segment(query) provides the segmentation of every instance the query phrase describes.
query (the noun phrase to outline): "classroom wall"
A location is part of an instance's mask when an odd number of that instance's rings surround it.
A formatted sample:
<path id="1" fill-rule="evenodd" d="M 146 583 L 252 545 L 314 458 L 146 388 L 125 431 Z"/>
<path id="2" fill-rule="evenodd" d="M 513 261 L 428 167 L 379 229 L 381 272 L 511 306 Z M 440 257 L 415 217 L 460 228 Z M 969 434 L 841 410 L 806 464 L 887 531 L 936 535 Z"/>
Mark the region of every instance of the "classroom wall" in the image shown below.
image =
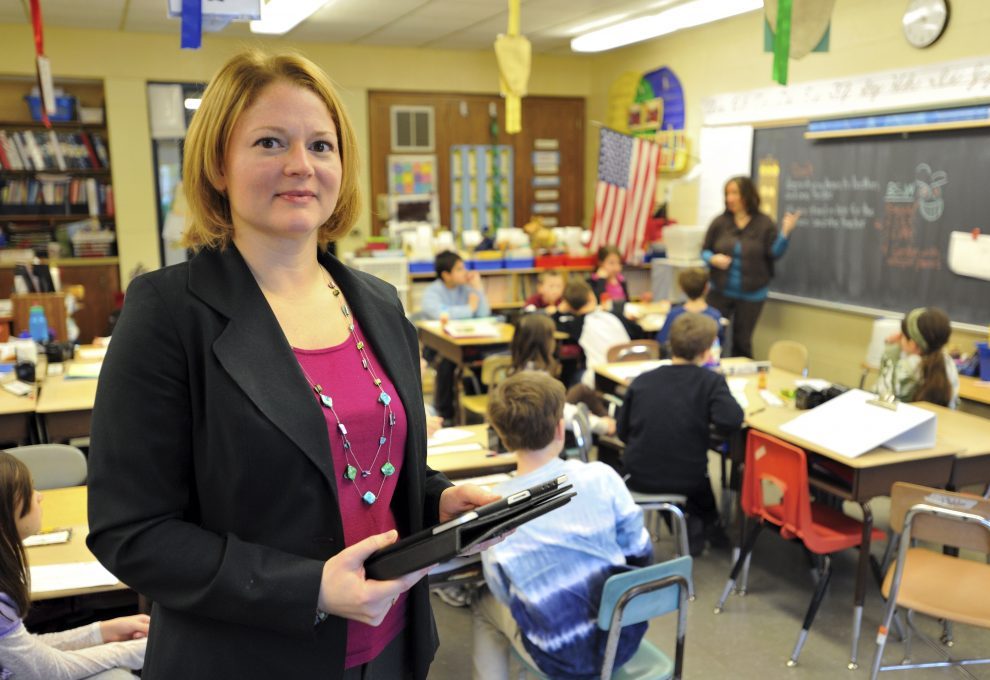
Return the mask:
<path id="1" fill-rule="evenodd" d="M 137 265 L 153 270 L 160 263 L 150 138 L 145 84 L 151 81 L 206 82 L 230 55 L 254 43 L 274 49 L 298 49 L 326 69 L 340 88 L 341 98 L 350 115 L 359 141 L 359 155 L 368 158 L 367 90 L 420 90 L 442 92 L 497 93 L 498 89 L 497 68 L 493 50 L 461 51 L 327 45 L 266 38 L 252 41 L 206 34 L 202 50 L 179 50 L 178 22 L 175 34 L 167 35 L 45 27 L 45 46 L 56 78 L 97 78 L 104 81 L 117 213 L 118 247 L 123 286 Z M 589 87 L 588 57 L 534 55 L 529 90 L 532 94 L 586 97 Z M 0 45 L 4 45 L 0 75 L 30 75 L 34 73 L 34 49 L 30 24 L 0 24 Z M 351 236 L 339 245 L 343 251 L 353 250 L 370 232 L 370 210 L 364 210 Z M 368 173 L 362 171 L 361 182 L 366 200 L 370 195 Z"/>
<path id="2" fill-rule="evenodd" d="M 753 13 L 599 55 L 591 62 L 592 80 L 587 109 L 590 120 L 605 121 L 609 87 L 625 72 L 647 72 L 666 64 L 678 75 L 685 93 L 686 126 L 690 139 L 697 144 L 701 123 L 701 103 L 707 96 L 771 87 L 772 54 L 763 52 L 763 14 Z M 987 54 L 986 36 L 990 34 L 990 3 L 985 0 L 952 0 L 949 28 L 937 43 L 924 51 L 910 47 L 902 35 L 901 18 L 907 4 L 902 0 L 836 0 L 832 18 L 829 53 L 814 53 L 789 64 L 789 83 L 795 83 L 945 62 Z M 756 356 L 764 358 L 771 342 L 782 337 L 797 340 L 809 347 L 813 374 L 847 384 L 858 384 L 859 370 L 872 329 L 871 317 L 789 303 L 769 301 L 754 338 Z M 684 224 L 707 224 L 713 216 L 697 214 L 698 182 L 676 186 L 669 215 Z M 593 188 L 597 163 L 597 128 L 593 124 L 588 127 L 586 186 Z M 981 336 L 957 331 L 950 342 L 971 351 L 972 344 Z M 595 191 L 586 189 L 586 214 L 591 215 Z"/>

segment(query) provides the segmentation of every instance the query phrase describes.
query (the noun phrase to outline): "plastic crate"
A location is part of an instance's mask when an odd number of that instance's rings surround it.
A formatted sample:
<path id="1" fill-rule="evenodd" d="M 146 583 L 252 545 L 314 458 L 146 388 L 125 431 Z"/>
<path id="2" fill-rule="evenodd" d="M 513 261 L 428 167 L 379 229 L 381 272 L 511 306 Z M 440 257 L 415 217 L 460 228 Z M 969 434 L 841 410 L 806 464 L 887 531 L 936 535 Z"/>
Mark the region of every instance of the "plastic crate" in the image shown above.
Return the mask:
<path id="1" fill-rule="evenodd" d="M 358 270 L 369 273 L 389 283 L 397 288 L 408 286 L 408 260 L 403 257 L 394 258 L 378 257 L 352 257 L 347 260 L 348 264 Z"/>
<path id="2" fill-rule="evenodd" d="M 71 240 L 73 248 L 73 254 L 77 257 L 105 257 L 112 254 L 116 236 L 114 231 L 102 230 L 100 231 L 78 231 L 71 236 Z"/>
<path id="3" fill-rule="evenodd" d="M 504 265 L 506 269 L 526 269 L 534 267 L 534 258 L 508 258 L 504 260 Z"/>
<path id="4" fill-rule="evenodd" d="M 468 269 L 473 270 L 497 270 L 503 268 L 503 259 L 473 259 L 475 260 L 470 260 L 465 263 Z"/>
<path id="5" fill-rule="evenodd" d="M 543 255 L 535 257 L 535 267 L 549 269 L 564 266 L 566 257 L 563 255 Z"/>
<path id="6" fill-rule="evenodd" d="M 571 267 L 594 267 L 597 262 L 597 258 L 592 255 L 587 256 L 566 256 L 564 264 Z"/>
<path id="7" fill-rule="evenodd" d="M 409 273 L 414 274 L 435 273 L 435 265 L 433 261 L 424 261 L 420 262 L 409 262 Z"/>
<path id="8" fill-rule="evenodd" d="M 990 381 L 990 344 L 982 342 L 976 344 L 980 362 L 979 369 L 979 376 L 982 381 Z"/>
<path id="9" fill-rule="evenodd" d="M 53 114 L 49 114 L 49 120 L 55 122 L 66 122 L 75 120 L 76 100 L 75 96 L 56 96 L 56 112 Z M 42 121 L 42 112 L 41 97 L 26 94 L 25 99 L 27 103 L 33 120 L 38 121 Z"/>

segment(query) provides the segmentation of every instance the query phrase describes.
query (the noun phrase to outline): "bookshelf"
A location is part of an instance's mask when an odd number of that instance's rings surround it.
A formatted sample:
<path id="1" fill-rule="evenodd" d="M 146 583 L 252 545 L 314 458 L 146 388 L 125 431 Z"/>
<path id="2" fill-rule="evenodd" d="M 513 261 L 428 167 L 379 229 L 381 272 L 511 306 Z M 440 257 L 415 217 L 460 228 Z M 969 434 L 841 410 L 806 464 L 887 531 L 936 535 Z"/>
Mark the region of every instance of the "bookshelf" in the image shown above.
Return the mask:
<path id="1" fill-rule="evenodd" d="M 85 297 L 74 318 L 80 329 L 80 342 L 87 342 L 108 332 L 109 316 L 119 302 L 121 285 L 118 261 L 114 255 L 115 219 L 108 129 L 105 122 L 53 121 L 50 129 L 33 119 L 25 98 L 35 83 L 34 78 L 0 75 L 0 143 L 5 151 L 0 158 L 0 230 L 4 238 L 0 250 L 30 248 L 45 262 L 59 268 L 63 287 L 76 284 L 85 287 Z M 102 81 L 57 78 L 54 85 L 75 100 L 77 117 L 80 107 L 103 110 L 104 90 Z M 0 252 L 0 298 L 8 298 L 13 290 L 13 263 L 16 254 Z M 87 239 L 77 223 L 91 220 L 102 229 Z M 24 145 L 31 136 L 41 161 L 29 146 L 23 150 L 30 157 L 28 165 L 16 141 L 11 141 L 14 133 Z M 10 143 L 17 151 L 17 163 L 11 161 Z M 87 257 L 74 257 L 76 249 L 87 252 Z"/>
<path id="2" fill-rule="evenodd" d="M 110 165 L 109 139 L 105 125 L 73 121 L 53 121 L 50 128 L 32 118 L 25 96 L 30 93 L 33 81 L 24 78 L 0 76 L 0 231 L 3 237 L 0 247 L 31 248 L 40 257 L 74 255 L 79 248 L 72 238 L 79 230 L 95 228 L 113 233 L 115 212 Z M 76 103 L 75 115 L 81 107 L 102 108 L 103 90 L 101 82 L 68 80 L 54 83 Z M 97 253 L 106 256 L 113 254 L 112 246 Z M 59 247 L 49 247 L 48 243 L 58 243 Z M 102 241 L 109 241 L 104 233 Z"/>

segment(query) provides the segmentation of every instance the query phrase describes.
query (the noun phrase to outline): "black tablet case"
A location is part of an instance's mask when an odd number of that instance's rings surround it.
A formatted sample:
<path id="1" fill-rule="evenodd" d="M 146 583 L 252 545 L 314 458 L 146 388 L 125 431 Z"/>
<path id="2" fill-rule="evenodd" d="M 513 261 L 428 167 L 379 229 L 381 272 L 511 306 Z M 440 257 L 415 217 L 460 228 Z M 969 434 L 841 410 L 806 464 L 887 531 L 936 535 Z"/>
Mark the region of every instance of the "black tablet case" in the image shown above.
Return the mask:
<path id="1" fill-rule="evenodd" d="M 410 536 L 372 554 L 365 562 L 366 577 L 377 580 L 390 580 L 421 568 L 447 560 L 483 542 L 501 535 L 527 522 L 568 503 L 576 493 L 568 483 L 558 488 L 554 494 L 532 499 L 477 518 L 433 535 L 431 528 Z"/>

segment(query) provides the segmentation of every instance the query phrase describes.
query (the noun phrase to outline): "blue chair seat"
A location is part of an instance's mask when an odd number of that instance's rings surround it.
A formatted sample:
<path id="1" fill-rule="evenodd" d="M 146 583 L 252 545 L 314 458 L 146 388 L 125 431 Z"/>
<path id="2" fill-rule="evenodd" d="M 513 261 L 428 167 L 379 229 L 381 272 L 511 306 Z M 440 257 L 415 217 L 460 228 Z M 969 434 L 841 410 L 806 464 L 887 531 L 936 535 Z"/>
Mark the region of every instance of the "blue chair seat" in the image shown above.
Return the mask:
<path id="1" fill-rule="evenodd" d="M 640 644 L 634 656 L 621 667 L 612 673 L 612 680 L 667 680 L 672 677 L 674 669 L 674 662 L 659 649 L 651 643 L 644 639 Z"/>

